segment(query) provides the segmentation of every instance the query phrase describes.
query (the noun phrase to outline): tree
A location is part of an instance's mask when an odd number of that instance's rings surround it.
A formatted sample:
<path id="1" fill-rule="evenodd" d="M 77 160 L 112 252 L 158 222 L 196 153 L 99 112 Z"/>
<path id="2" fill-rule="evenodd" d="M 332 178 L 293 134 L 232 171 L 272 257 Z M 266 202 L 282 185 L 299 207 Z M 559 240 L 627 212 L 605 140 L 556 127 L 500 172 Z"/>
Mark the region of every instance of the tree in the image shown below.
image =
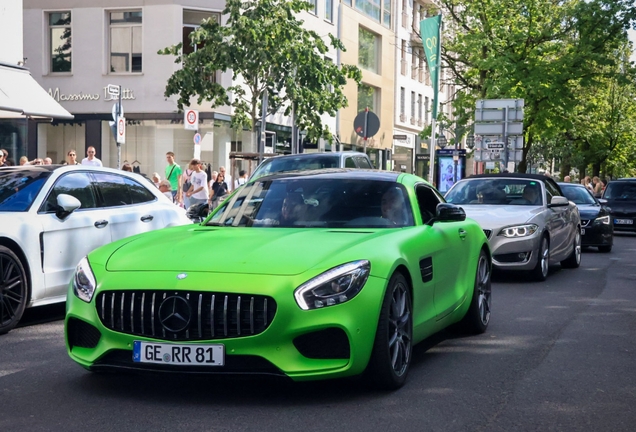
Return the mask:
<path id="1" fill-rule="evenodd" d="M 228 0 L 222 15 L 228 18 L 225 26 L 211 19 L 205 20 L 191 35 L 190 44 L 199 48 L 193 52 L 184 56 L 181 43 L 161 50 L 159 54 L 176 56 L 175 62 L 183 66 L 169 78 L 165 92 L 166 96 L 178 95 L 178 109 L 188 106 L 192 97 L 196 97 L 199 105 L 205 100 L 213 107 L 227 105 L 233 108 L 232 126 L 236 128 L 247 127 L 255 132 L 261 116 L 260 105 L 265 91 L 268 95 L 269 114 L 283 109 L 286 116 L 294 109 L 299 127 L 307 132 L 308 138 L 315 140 L 321 137 L 331 140 L 331 132 L 322 124 L 321 115 L 326 114 L 334 116 L 341 107 L 347 106 L 347 100 L 342 91 L 349 78 L 360 82 L 361 72 L 357 67 L 348 65 L 339 66 L 324 57 L 330 48 L 316 32 L 305 29 L 297 16 L 301 11 L 309 10 L 310 6 L 306 0 Z M 225 88 L 210 78 L 218 71 L 232 71 L 232 86 Z M 344 45 L 336 38 L 329 34 L 329 46 L 345 51 Z"/>
<path id="2" fill-rule="evenodd" d="M 524 125 L 526 136 L 523 159 L 518 170 L 525 173 L 527 156 L 535 142 L 549 140 L 571 128 L 573 121 L 572 115 L 578 102 L 575 91 L 579 86 L 591 88 L 597 84 L 599 78 L 598 67 L 616 64 L 615 52 L 626 39 L 626 31 L 636 15 L 633 2 L 629 0 L 488 0 L 477 2 L 467 2 L 460 0 L 440 0 L 448 24 L 442 51 L 443 59 L 452 72 L 456 83 L 467 95 L 459 100 L 461 109 L 474 109 L 474 99 L 521 98 L 525 99 L 525 114 Z"/>

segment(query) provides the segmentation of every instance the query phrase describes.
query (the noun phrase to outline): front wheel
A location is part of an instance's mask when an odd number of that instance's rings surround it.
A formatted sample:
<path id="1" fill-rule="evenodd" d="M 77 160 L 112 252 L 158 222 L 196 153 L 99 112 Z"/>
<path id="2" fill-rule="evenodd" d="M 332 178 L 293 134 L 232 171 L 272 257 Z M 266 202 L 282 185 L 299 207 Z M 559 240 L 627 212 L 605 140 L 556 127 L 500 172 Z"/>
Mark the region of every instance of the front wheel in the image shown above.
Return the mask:
<path id="1" fill-rule="evenodd" d="M 538 281 L 544 281 L 547 279 L 549 267 L 549 243 L 548 238 L 544 236 L 541 240 L 539 248 L 536 252 L 538 256 L 537 262 L 535 268 L 531 272 L 533 278 Z"/>
<path id="2" fill-rule="evenodd" d="M 471 334 L 480 334 L 485 332 L 488 326 L 491 314 L 491 265 L 486 252 L 482 250 L 479 257 L 474 287 L 473 296 L 468 310 L 460 323 L 460 329 L 464 332 Z"/>
<path id="3" fill-rule="evenodd" d="M 3 246 L 0 246 L 0 334 L 7 333 L 15 327 L 21 318 L 25 309 L 27 300 L 27 284 L 26 275 L 21 261 L 13 251 Z"/>
<path id="4" fill-rule="evenodd" d="M 378 387 L 388 390 L 394 390 L 400 388 L 405 383 L 411 361 L 412 351 L 412 302 L 408 283 L 405 277 L 399 272 L 391 276 L 383 301 L 379 319 L 373 348 L 367 371 L 368 375 Z"/>
<path id="5" fill-rule="evenodd" d="M 579 268 L 581 261 L 581 237 L 580 230 L 577 229 L 574 240 L 571 253 L 564 261 L 561 261 L 561 266 L 564 268 Z"/>

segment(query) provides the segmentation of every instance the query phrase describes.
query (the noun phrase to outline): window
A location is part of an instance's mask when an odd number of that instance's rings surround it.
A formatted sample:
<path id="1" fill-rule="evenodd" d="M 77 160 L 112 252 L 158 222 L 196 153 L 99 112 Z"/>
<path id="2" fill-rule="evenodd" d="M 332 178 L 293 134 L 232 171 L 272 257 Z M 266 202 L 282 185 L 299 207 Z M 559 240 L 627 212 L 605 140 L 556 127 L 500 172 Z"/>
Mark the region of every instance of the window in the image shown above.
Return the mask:
<path id="1" fill-rule="evenodd" d="M 411 103 L 410 108 L 411 106 L 410 112 L 411 122 L 413 122 L 415 120 L 416 102 L 415 92 L 412 91 L 411 94 Z"/>
<path id="2" fill-rule="evenodd" d="M 418 120 L 420 125 L 423 119 L 422 95 L 420 94 L 418 94 L 417 105 L 418 103 Z"/>
<path id="3" fill-rule="evenodd" d="M 130 191 L 125 182 L 125 179 L 121 176 L 103 173 L 94 173 L 95 178 L 99 188 L 103 201 L 102 207 L 114 207 L 132 204 L 132 201 Z"/>
<path id="4" fill-rule="evenodd" d="M 391 24 L 391 0 L 355 0 L 355 8 L 364 14 L 390 28 Z"/>
<path id="5" fill-rule="evenodd" d="M 325 19 L 331 22 L 333 21 L 333 0 L 325 0 Z"/>
<path id="6" fill-rule="evenodd" d="M 210 18 L 214 21 L 219 22 L 219 14 L 217 13 L 203 11 L 183 10 L 183 27 L 182 31 L 183 53 L 186 55 L 196 51 L 202 46 L 200 45 L 192 45 L 190 39 L 190 35 L 194 30 L 200 26 L 203 21 Z"/>
<path id="7" fill-rule="evenodd" d="M 345 160 L 345 168 L 356 168 L 356 165 L 354 161 L 353 157 L 347 157 Z"/>
<path id="8" fill-rule="evenodd" d="M 71 72 L 72 69 L 71 50 L 72 41 L 71 36 L 71 12 L 57 12 L 49 14 L 49 28 L 50 50 L 50 72 L 54 73 L 65 72 Z"/>
<path id="9" fill-rule="evenodd" d="M 53 212 L 58 208 L 57 201 L 57 197 L 61 194 L 71 195 L 80 201 L 81 205 L 78 211 L 96 208 L 96 201 L 92 184 L 90 179 L 87 173 L 77 172 L 65 175 L 58 180 L 52 190 L 47 199 L 44 211 L 49 212 Z"/>
<path id="10" fill-rule="evenodd" d="M 358 85 L 358 99 L 357 104 L 358 108 L 358 112 L 363 111 L 368 107 L 371 111 L 376 112 L 376 106 L 378 106 L 378 100 L 379 91 L 374 87 L 362 83 Z"/>
<path id="11" fill-rule="evenodd" d="M 156 200 L 156 197 L 145 187 L 139 183 L 129 178 L 125 178 L 126 185 L 129 189 L 132 200 L 132 204 L 138 204 L 150 202 Z"/>
<path id="12" fill-rule="evenodd" d="M 416 189 L 417 200 L 420 213 L 422 219 L 422 223 L 426 224 L 436 215 L 436 211 L 437 205 L 443 201 L 440 196 L 435 193 L 430 187 L 423 185 L 418 185 Z"/>
<path id="13" fill-rule="evenodd" d="M 402 87 L 400 89 L 400 116 L 403 118 L 405 115 L 405 89 L 406 88 Z"/>
<path id="14" fill-rule="evenodd" d="M 315 14 L 313 15 L 318 15 L 318 7 L 317 0 L 308 0 L 308 1 L 312 7 L 309 11 L 309 12 Z"/>
<path id="15" fill-rule="evenodd" d="M 138 73 L 142 72 L 142 11 L 129 11 L 125 12 L 109 12 L 110 38 L 110 73 Z"/>
<path id="16" fill-rule="evenodd" d="M 358 45 L 359 43 L 358 62 L 360 67 L 369 71 L 377 73 L 379 69 L 378 62 L 379 55 L 378 54 L 379 36 L 359 26 L 359 38 Z"/>
<path id="17" fill-rule="evenodd" d="M 428 123 L 429 119 L 429 110 L 430 112 L 429 105 L 429 97 L 425 97 L 425 122 Z"/>

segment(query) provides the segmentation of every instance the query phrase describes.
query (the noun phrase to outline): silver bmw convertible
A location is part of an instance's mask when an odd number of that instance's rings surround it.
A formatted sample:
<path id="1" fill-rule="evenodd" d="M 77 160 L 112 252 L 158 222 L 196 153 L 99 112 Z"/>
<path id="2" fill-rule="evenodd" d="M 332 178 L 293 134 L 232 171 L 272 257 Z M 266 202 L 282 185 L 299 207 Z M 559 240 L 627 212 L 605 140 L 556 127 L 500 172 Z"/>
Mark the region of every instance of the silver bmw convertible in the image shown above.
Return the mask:
<path id="1" fill-rule="evenodd" d="M 576 205 L 567 199 L 556 182 L 548 177 L 540 175 L 512 174 L 488 174 L 478 175 L 459 181 L 445 195 L 447 202 L 463 207 L 467 215 L 479 223 L 488 237 L 493 256 L 493 265 L 500 270 L 519 270 L 530 271 L 534 279 L 543 281 L 547 278 L 549 265 L 560 263 L 563 268 L 578 268 L 581 260 L 581 251 L 580 216 Z"/>

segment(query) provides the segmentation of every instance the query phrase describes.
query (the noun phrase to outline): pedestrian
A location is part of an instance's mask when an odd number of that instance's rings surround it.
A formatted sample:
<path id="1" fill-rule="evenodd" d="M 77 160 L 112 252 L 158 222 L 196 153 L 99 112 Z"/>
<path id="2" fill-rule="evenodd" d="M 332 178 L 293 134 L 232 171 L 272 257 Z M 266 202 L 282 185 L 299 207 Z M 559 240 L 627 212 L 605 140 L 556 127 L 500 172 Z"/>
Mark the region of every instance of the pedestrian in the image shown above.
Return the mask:
<path id="1" fill-rule="evenodd" d="M 23 156 L 19 159 L 19 163 L 21 167 L 22 166 L 28 164 L 28 158 L 27 156 Z"/>
<path id="2" fill-rule="evenodd" d="M 589 176 L 585 176 L 583 180 L 583 183 L 586 188 L 591 192 L 594 193 L 594 189 L 593 187 L 591 178 Z"/>
<path id="3" fill-rule="evenodd" d="M 196 159 L 192 159 L 189 166 L 191 171 L 190 180 L 190 187 L 185 191 L 185 195 L 188 199 L 189 205 L 207 203 L 209 194 L 208 190 L 207 175 L 202 169 L 202 164 L 200 160 Z"/>
<path id="4" fill-rule="evenodd" d="M 228 187 L 223 174 L 219 172 L 214 183 L 212 184 L 211 193 L 210 191 L 211 210 L 217 207 L 220 203 L 223 198 L 227 195 L 228 191 Z"/>
<path id="5" fill-rule="evenodd" d="M 175 157 L 174 152 L 170 151 L 166 153 L 166 157 L 168 164 L 165 169 L 165 178 L 170 182 L 172 195 L 175 202 L 180 203 L 182 202 L 181 185 L 181 179 L 182 171 L 179 165 L 175 161 Z"/>
<path id="6" fill-rule="evenodd" d="M 245 184 L 247 180 L 247 174 L 246 170 L 240 170 L 239 172 L 239 176 L 235 182 L 234 187 L 234 189 L 236 189 Z"/>
<path id="7" fill-rule="evenodd" d="M 69 165 L 81 165 L 77 162 L 76 157 L 76 151 L 74 150 L 70 150 L 67 152 L 67 156 L 66 163 Z"/>
<path id="8" fill-rule="evenodd" d="M 564 182 L 569 183 L 571 182 L 571 177 L 568 175 L 566 175 L 563 180 Z"/>
<path id="9" fill-rule="evenodd" d="M 121 170 L 129 172 L 133 172 L 133 170 L 132 166 L 128 163 L 124 163 Z"/>
<path id="10" fill-rule="evenodd" d="M 189 191 L 192 185 L 191 181 L 191 177 L 195 170 L 192 167 L 191 162 L 189 166 L 184 171 L 181 178 L 181 182 L 182 184 L 181 189 L 183 192 L 183 202 L 186 209 L 190 207 L 191 203 L 191 197 L 185 192 Z M 207 180 L 207 173 L 206 178 Z"/>
<path id="11" fill-rule="evenodd" d="M 96 151 L 94 147 L 90 146 L 89 146 L 87 150 L 87 157 L 83 159 L 82 160 L 81 164 L 84 165 L 94 166 L 101 167 L 103 166 L 101 160 L 96 157 Z"/>
<path id="12" fill-rule="evenodd" d="M 602 194 L 603 188 L 603 184 L 599 178 L 598 176 L 594 176 L 592 180 L 593 192 L 594 196 L 598 198 L 600 198 Z"/>
<path id="13" fill-rule="evenodd" d="M 160 175 L 156 172 L 154 172 L 151 177 L 151 179 L 157 188 L 159 188 L 160 182 L 161 182 Z"/>
<path id="14" fill-rule="evenodd" d="M 171 202 L 175 203 L 174 196 L 172 193 L 171 187 L 171 183 L 167 180 L 161 180 L 159 184 L 158 188 L 160 192 L 164 194 Z"/>
<path id="15" fill-rule="evenodd" d="M 9 154 L 7 150 L 3 149 L 0 149 L 0 167 L 8 166 L 6 162 L 7 159 Z"/>
<path id="16" fill-rule="evenodd" d="M 43 159 L 43 164 L 46 165 L 52 165 L 52 159 L 49 157 L 47 157 Z"/>
<path id="17" fill-rule="evenodd" d="M 232 185 L 233 187 L 232 178 L 228 173 L 227 175 L 226 168 L 223 166 L 222 165 L 219 169 L 219 174 L 223 174 L 226 183 L 229 187 L 228 192 L 232 190 L 233 190 Z"/>

